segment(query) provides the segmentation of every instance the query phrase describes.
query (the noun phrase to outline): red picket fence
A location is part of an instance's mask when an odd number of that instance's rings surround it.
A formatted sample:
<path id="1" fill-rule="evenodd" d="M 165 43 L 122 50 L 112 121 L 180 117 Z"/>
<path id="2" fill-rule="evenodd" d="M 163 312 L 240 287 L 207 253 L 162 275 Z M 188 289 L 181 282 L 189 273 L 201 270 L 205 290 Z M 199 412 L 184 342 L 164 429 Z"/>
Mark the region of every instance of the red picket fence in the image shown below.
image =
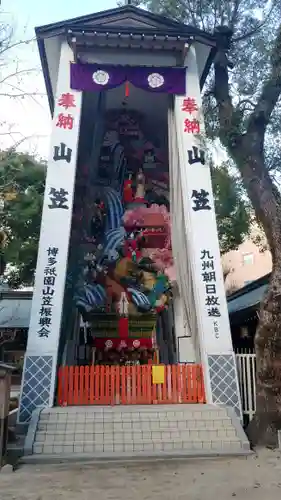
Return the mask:
<path id="1" fill-rule="evenodd" d="M 87 366 L 65 366 L 59 368 L 58 379 L 58 402 L 59 406 L 76 405 L 114 405 L 118 404 L 127 405 L 197 403 L 205 403 L 205 395 L 202 369 L 201 365 L 179 364 L 181 365 L 164 365 L 164 383 L 154 383 L 152 374 L 153 366 L 149 365 L 137 366 L 102 366 L 97 365 Z"/>

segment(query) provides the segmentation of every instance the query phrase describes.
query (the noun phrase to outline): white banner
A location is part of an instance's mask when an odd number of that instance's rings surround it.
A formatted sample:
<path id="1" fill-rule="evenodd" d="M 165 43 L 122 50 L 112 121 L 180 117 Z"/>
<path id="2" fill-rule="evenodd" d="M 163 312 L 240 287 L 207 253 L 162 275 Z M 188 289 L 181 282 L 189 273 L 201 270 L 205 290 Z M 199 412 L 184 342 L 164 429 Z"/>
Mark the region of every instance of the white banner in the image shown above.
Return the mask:
<path id="1" fill-rule="evenodd" d="M 220 255 L 210 169 L 207 163 L 206 152 L 204 121 L 196 60 L 195 47 L 190 47 L 187 62 L 187 96 L 175 96 L 175 111 L 177 135 L 180 152 L 181 176 L 184 193 L 184 205 L 189 228 L 191 259 L 195 284 L 195 292 L 196 310 L 201 340 L 201 348 L 208 354 L 232 353 L 232 345 L 228 313 Z"/>
<path id="2" fill-rule="evenodd" d="M 28 338 L 27 355 L 40 355 L 57 354 L 60 331 L 64 293 L 69 241 L 71 227 L 74 192 L 81 109 L 82 93 L 71 90 L 70 85 L 70 66 L 73 56 L 72 51 L 65 41 L 61 49 L 61 53 L 54 113 L 46 180 L 38 256 Z"/>

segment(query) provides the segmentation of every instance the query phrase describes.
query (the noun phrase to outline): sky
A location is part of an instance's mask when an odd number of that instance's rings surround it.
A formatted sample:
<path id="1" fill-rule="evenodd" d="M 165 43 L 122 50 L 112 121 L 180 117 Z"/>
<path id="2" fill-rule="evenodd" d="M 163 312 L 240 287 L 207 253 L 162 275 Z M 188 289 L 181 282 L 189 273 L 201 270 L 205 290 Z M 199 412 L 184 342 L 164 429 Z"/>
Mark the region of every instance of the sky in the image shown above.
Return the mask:
<path id="1" fill-rule="evenodd" d="M 0 64 L 0 148 L 5 148 L 18 143 L 19 150 L 37 155 L 44 158 L 48 157 L 48 152 L 51 124 L 50 116 L 42 74 L 40 70 L 40 62 L 36 42 L 31 42 L 27 44 L 22 44 L 6 52 L 5 59 L 2 54 Z M 116 7 L 117 0 L 85 0 L 81 1 L 67 0 L 49 0 L 42 2 L 38 0 L 2 0 L 0 9 L 1 23 L 9 23 L 14 29 L 13 41 L 28 40 L 34 38 L 34 27 L 80 16 Z M 18 95 L 31 94 L 27 96 L 10 98 L 11 93 Z M 12 77 L 15 72 L 18 76 Z"/>

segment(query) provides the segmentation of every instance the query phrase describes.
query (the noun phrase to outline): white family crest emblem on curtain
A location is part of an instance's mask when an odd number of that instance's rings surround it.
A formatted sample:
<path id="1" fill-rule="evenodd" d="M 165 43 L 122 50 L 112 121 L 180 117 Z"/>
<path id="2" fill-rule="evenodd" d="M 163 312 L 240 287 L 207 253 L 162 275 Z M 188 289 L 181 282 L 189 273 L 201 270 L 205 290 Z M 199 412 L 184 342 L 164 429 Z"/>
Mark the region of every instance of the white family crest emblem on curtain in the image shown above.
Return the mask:
<path id="1" fill-rule="evenodd" d="M 157 73 L 151 73 L 147 78 L 149 86 L 152 88 L 157 88 L 161 87 L 164 83 L 164 78 L 161 74 Z"/>
<path id="2" fill-rule="evenodd" d="M 108 72 L 101 70 L 97 70 L 97 71 L 93 73 L 92 77 L 94 82 L 95 83 L 99 85 L 105 85 L 108 83 L 110 76 Z"/>

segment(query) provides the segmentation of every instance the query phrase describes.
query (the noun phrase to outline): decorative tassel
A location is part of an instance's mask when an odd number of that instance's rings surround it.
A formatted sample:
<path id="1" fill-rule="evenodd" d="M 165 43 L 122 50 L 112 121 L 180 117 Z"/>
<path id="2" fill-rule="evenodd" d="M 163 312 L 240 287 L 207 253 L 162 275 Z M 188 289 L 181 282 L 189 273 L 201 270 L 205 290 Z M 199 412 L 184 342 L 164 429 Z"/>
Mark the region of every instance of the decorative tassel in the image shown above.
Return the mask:
<path id="1" fill-rule="evenodd" d="M 129 83 L 127 80 L 125 83 L 125 97 L 128 98 L 129 96 Z"/>

